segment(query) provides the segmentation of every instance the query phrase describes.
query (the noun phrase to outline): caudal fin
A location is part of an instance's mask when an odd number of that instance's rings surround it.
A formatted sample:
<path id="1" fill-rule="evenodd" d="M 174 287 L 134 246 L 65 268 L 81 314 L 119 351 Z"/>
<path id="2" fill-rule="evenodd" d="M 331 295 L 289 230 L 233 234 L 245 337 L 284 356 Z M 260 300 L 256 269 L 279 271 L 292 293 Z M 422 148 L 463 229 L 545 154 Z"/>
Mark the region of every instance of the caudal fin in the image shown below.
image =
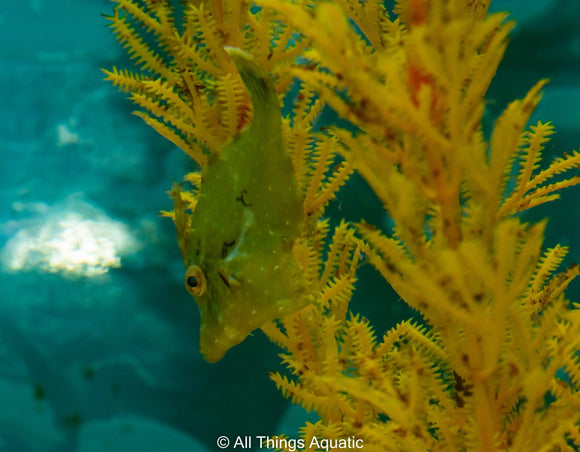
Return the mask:
<path id="1" fill-rule="evenodd" d="M 260 123 L 266 123 L 274 119 L 279 122 L 280 112 L 280 107 L 278 97 L 272 76 L 263 69 L 258 66 L 251 55 L 247 52 L 241 49 L 234 47 L 225 47 L 226 52 L 229 54 L 237 68 L 240 75 L 252 98 L 254 113 L 253 125 L 256 126 Z"/>

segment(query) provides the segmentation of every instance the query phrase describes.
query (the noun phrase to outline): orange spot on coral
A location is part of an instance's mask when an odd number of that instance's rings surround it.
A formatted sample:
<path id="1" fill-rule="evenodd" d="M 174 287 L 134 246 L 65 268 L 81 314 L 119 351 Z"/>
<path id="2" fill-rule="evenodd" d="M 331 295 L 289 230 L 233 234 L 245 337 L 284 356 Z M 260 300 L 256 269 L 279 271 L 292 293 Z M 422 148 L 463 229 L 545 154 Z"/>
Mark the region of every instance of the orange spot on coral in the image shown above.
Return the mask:
<path id="1" fill-rule="evenodd" d="M 415 106 L 419 106 L 419 101 L 418 96 L 423 85 L 428 85 L 431 89 L 431 94 L 430 111 L 433 124 L 438 124 L 443 117 L 444 110 L 438 94 L 437 88 L 431 75 L 426 73 L 411 62 L 407 65 L 407 76 L 410 92 L 411 100 Z"/>
<path id="2" fill-rule="evenodd" d="M 428 17 L 429 8 L 427 0 L 411 0 L 408 9 L 410 12 L 410 24 L 414 25 L 418 25 L 423 23 L 427 21 Z"/>

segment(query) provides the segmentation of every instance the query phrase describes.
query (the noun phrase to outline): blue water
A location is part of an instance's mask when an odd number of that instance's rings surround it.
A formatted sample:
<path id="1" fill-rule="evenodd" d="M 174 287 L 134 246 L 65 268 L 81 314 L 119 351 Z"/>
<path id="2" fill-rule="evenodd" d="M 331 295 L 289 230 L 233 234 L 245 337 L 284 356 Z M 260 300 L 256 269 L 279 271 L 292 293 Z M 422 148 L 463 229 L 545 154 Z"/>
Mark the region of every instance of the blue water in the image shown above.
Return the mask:
<path id="1" fill-rule="evenodd" d="M 283 432 L 293 435 L 305 419 L 300 410 L 291 409 L 267 376 L 278 365 L 277 350 L 258 332 L 216 364 L 206 364 L 198 352 L 199 312 L 183 288 L 183 270 L 172 223 L 157 216 L 159 210 L 172 208 L 166 193 L 174 180 L 180 180 L 188 166 L 181 153 L 131 114 L 132 105 L 104 80 L 100 68 L 124 64 L 124 53 L 110 35 L 104 15 L 112 12 L 112 3 L 105 0 L 0 0 L 0 14 L 0 320 L 0 451 L 96 451 L 214 451 L 218 435 L 270 435 Z M 522 95 L 540 77 L 552 79 L 536 117 L 554 121 L 557 132 L 545 156 L 580 148 L 580 3 L 576 0 L 496 1 L 496 9 L 511 8 L 522 21 L 512 34 L 512 46 L 490 91 L 489 115 L 495 114 L 512 98 Z M 550 216 L 547 242 L 573 246 L 568 262 L 580 260 L 580 203 L 578 189 L 565 193 L 562 200 L 532 213 L 537 218 Z M 355 306 L 379 323 L 385 311 L 369 301 L 388 289 L 370 272 L 364 269 Z M 376 218 L 376 203 L 361 204 L 352 190 L 364 190 L 355 182 L 332 209 L 339 215 Z M 404 314 L 399 304 L 384 327 Z M 571 293 L 579 300 L 577 283 Z"/>

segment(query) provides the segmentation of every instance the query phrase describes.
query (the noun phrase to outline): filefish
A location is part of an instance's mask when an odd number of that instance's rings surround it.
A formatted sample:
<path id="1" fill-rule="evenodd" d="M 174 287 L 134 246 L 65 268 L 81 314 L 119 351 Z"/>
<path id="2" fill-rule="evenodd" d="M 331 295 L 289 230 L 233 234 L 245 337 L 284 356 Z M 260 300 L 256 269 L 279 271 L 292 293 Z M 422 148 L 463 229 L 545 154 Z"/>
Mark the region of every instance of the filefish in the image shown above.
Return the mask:
<path id="1" fill-rule="evenodd" d="M 293 254 L 294 243 L 300 236 L 304 222 L 303 203 L 292 162 L 283 141 L 280 105 L 272 77 L 255 63 L 250 55 L 240 49 L 228 48 L 227 50 L 251 96 L 253 108 L 253 122 L 210 158 L 201 175 L 201 189 L 188 231 L 183 231 L 180 241 L 185 267 L 185 286 L 198 305 L 201 314 L 200 337 L 200 351 L 208 362 L 218 362 L 230 348 L 242 342 L 253 330 L 270 321 L 301 309 L 308 303 L 304 272 L 297 263 Z M 174 207 L 177 224 L 184 208 L 178 194 L 174 194 Z"/>

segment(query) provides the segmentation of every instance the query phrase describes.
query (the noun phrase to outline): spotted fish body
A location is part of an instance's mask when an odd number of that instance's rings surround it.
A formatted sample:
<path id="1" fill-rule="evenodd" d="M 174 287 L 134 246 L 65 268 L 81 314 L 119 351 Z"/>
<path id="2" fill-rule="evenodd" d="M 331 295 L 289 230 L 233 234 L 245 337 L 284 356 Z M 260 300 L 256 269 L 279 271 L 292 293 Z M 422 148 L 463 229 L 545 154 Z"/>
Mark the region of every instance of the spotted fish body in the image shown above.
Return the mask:
<path id="1" fill-rule="evenodd" d="M 298 310 L 306 304 L 303 273 L 293 257 L 292 248 L 301 231 L 303 222 L 302 203 L 293 167 L 282 138 L 280 106 L 271 76 L 261 70 L 246 53 L 238 49 L 227 49 L 251 95 L 253 106 L 253 123 L 241 132 L 209 161 L 202 174 L 201 192 L 192 219 L 184 255 L 186 288 L 194 297 L 201 312 L 200 351 L 208 362 L 219 361 L 228 349 L 244 340 L 253 330 L 274 319 Z"/>

